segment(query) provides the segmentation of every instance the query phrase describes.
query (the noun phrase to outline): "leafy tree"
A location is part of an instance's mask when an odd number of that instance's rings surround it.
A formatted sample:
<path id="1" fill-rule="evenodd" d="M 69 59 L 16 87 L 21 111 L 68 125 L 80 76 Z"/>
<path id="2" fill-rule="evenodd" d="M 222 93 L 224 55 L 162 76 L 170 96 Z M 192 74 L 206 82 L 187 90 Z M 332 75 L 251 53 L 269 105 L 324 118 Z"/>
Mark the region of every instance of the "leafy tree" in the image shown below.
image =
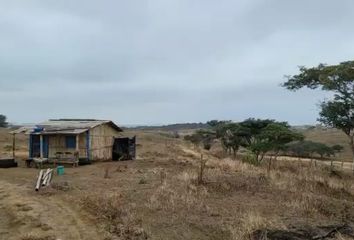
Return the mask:
<path id="1" fill-rule="evenodd" d="M 206 150 L 210 150 L 215 139 L 216 138 L 215 133 L 214 131 L 206 130 L 199 130 L 195 133 L 200 136 L 201 136 L 203 147 Z"/>
<path id="2" fill-rule="evenodd" d="M 292 130 L 291 130 L 290 126 L 286 123 L 280 122 L 282 123 L 272 123 L 265 127 L 262 133 L 261 134 L 261 138 L 266 140 L 269 144 L 269 150 L 273 151 L 276 157 L 278 155 L 280 151 L 282 151 L 286 149 L 286 144 L 287 144 L 294 141 L 299 141 L 304 139 L 304 136 L 301 134 Z"/>
<path id="3" fill-rule="evenodd" d="M 195 147 L 199 146 L 199 144 L 200 144 L 202 140 L 201 136 L 196 134 L 191 134 L 193 135 L 186 135 L 184 138 L 184 140 L 189 141 L 194 144 Z"/>
<path id="4" fill-rule="evenodd" d="M 5 115 L 0 114 L 0 127 L 7 127 L 8 125 L 8 123 L 6 121 L 7 119 Z"/>
<path id="5" fill-rule="evenodd" d="M 270 124 L 276 122 L 273 120 L 268 119 L 264 120 L 260 119 L 249 118 L 240 123 L 240 125 L 246 129 L 248 129 L 248 133 L 246 137 L 249 145 L 250 145 L 257 142 L 259 140 L 258 136 L 259 137 L 264 128 L 265 128 Z"/>
<path id="6" fill-rule="evenodd" d="M 266 126 L 256 135 L 251 138 L 255 139 L 250 143 L 249 148 L 256 156 L 258 161 L 262 161 L 265 155 L 269 152 L 273 152 L 276 158 L 280 151 L 285 149 L 286 144 L 294 141 L 303 139 L 303 135 L 300 134 L 292 130 L 288 124 L 283 122 L 274 122 L 276 121 L 271 122 L 267 121 L 270 123 Z M 271 158 L 270 163 L 271 165 Z M 257 131 L 252 131 L 255 132 Z"/>
<path id="7" fill-rule="evenodd" d="M 207 122 L 207 126 L 208 125 L 213 128 L 217 127 L 217 126 L 226 122 L 227 121 L 212 120 L 211 120 Z"/>
<path id="8" fill-rule="evenodd" d="M 308 68 L 304 67 L 300 67 L 300 73 L 293 76 L 288 76 L 288 80 L 282 85 L 286 88 L 294 91 L 304 87 L 307 87 L 311 89 L 321 88 L 322 90 L 334 93 L 333 99 L 322 102 L 319 121 L 328 126 L 340 129 L 345 133 L 349 140 L 349 142 L 353 155 L 353 164 L 354 162 L 354 61 L 346 61 L 348 62 L 343 62 L 337 65 L 329 65 L 321 64 L 316 67 Z M 354 172 L 354 163 L 353 165 L 353 174 Z"/>
<path id="9" fill-rule="evenodd" d="M 332 148 L 335 154 L 337 154 L 341 153 L 344 149 L 345 148 L 341 145 L 337 145 L 339 144 L 332 146 Z"/>
<path id="10" fill-rule="evenodd" d="M 232 151 L 235 158 L 238 151 L 241 146 L 246 146 L 247 144 L 248 129 L 244 128 L 240 124 L 236 123 L 227 123 L 229 124 L 225 124 L 220 128 L 218 130 L 218 136 L 221 136 L 221 142 L 223 146 L 226 151 Z"/>
<path id="11" fill-rule="evenodd" d="M 201 144 L 202 144 L 204 149 L 209 151 L 212 146 L 213 142 L 215 139 L 215 132 L 214 132 L 210 130 L 197 130 L 194 134 L 185 136 L 184 139 L 191 142 L 196 146 L 198 146 Z"/>
<path id="12" fill-rule="evenodd" d="M 316 154 L 321 158 L 333 156 L 335 152 L 333 149 L 333 147 L 329 147 L 328 145 L 322 143 L 310 141 L 300 141 L 289 144 L 287 150 L 289 154 L 294 156 L 301 157 L 308 157 L 312 159 L 315 153 Z"/>
<path id="13" fill-rule="evenodd" d="M 307 148 L 305 146 L 304 141 L 299 141 L 301 142 L 295 142 L 287 144 L 286 148 L 286 152 L 291 156 L 302 157 L 308 156 Z"/>
<path id="14" fill-rule="evenodd" d="M 316 153 L 321 156 L 320 157 L 322 160 L 325 156 L 328 157 L 334 156 L 334 150 L 330 147 L 324 144 L 319 143 L 317 146 Z"/>
<path id="15" fill-rule="evenodd" d="M 244 129 L 248 129 L 245 132 L 245 138 L 247 143 L 246 146 L 253 154 L 255 154 L 257 161 L 262 161 L 265 153 L 269 151 L 271 148 L 270 144 L 266 141 L 265 140 L 264 136 L 265 137 L 262 133 L 265 128 L 270 124 L 274 123 L 276 121 L 267 119 L 265 120 L 259 119 L 249 118 L 240 123 L 240 124 Z"/>

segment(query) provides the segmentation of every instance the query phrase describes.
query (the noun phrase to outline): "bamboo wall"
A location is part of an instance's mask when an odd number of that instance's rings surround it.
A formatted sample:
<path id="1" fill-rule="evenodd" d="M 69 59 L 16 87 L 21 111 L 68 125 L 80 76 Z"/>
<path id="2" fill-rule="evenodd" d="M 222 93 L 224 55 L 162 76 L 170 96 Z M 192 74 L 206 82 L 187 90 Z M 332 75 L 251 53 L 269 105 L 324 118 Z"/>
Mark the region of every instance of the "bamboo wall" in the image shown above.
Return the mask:
<path id="1" fill-rule="evenodd" d="M 114 139 L 114 137 L 118 137 L 120 134 L 108 124 L 104 124 L 89 130 L 90 142 L 90 160 L 112 160 L 112 150 Z M 55 158 L 57 152 L 69 152 L 73 153 L 77 150 L 73 148 L 70 149 L 66 148 L 66 143 L 65 139 L 66 135 L 48 135 L 49 151 L 49 158 Z M 79 158 L 87 158 L 86 132 L 79 134 Z"/>
<path id="2" fill-rule="evenodd" d="M 66 148 L 66 143 L 65 139 L 66 135 L 50 135 L 49 137 L 48 135 L 49 149 L 49 158 L 53 158 L 56 157 L 56 152 L 64 152 L 62 153 L 69 152 L 73 153 L 77 150 L 74 148 Z M 79 135 L 79 158 L 87 158 L 86 143 L 86 132 Z"/>
<path id="3" fill-rule="evenodd" d="M 120 134 L 108 124 L 104 124 L 91 129 L 90 130 L 90 159 L 93 160 L 111 160 L 112 158 L 112 152 L 114 140 L 114 137 L 118 137 Z"/>

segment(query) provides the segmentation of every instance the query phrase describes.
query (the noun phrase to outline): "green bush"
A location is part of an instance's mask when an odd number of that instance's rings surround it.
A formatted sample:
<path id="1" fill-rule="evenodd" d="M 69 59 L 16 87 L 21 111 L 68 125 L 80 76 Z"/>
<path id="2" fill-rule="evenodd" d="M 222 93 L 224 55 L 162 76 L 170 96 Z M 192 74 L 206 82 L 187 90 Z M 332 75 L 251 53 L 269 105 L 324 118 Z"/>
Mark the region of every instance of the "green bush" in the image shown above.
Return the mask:
<path id="1" fill-rule="evenodd" d="M 256 155 L 255 155 L 251 153 L 248 153 L 244 155 L 241 155 L 241 161 L 245 163 L 248 163 L 252 165 L 259 166 L 260 162 L 257 159 Z"/>

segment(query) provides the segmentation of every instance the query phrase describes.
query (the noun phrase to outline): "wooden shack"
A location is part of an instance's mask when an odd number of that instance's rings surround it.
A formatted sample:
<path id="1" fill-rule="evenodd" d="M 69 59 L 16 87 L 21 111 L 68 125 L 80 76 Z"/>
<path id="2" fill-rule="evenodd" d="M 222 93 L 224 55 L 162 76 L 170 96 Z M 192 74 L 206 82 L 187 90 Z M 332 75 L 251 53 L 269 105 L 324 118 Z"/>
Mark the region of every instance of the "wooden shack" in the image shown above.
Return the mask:
<path id="1" fill-rule="evenodd" d="M 26 129 L 27 134 L 29 134 L 29 158 L 52 159 L 58 159 L 73 158 L 90 161 L 111 160 L 113 159 L 113 152 L 116 147 L 115 144 L 120 137 L 122 137 L 122 129 L 113 122 L 108 120 L 82 119 L 54 119 L 38 124 L 30 130 Z M 22 132 L 20 130 L 15 133 Z"/>

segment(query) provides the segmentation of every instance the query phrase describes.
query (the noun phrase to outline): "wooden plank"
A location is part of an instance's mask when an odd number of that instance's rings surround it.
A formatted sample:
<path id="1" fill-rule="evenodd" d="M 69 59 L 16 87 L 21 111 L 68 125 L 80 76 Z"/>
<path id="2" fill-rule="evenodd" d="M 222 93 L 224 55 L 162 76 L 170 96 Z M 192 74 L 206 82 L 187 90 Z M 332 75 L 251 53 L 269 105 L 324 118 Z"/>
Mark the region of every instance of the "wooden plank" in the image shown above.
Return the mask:
<path id="1" fill-rule="evenodd" d="M 40 158 L 43 158 L 44 154 L 43 153 L 43 135 L 40 135 Z"/>

